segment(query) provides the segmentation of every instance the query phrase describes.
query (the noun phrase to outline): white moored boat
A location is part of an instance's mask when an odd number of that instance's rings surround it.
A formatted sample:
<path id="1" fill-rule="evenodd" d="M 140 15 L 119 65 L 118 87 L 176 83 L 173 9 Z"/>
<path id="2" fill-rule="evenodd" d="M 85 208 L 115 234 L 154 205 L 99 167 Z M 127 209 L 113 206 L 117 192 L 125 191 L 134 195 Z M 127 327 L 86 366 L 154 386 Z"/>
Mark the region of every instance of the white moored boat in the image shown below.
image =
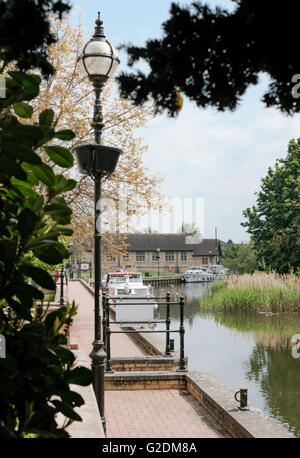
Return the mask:
<path id="1" fill-rule="evenodd" d="M 153 294 L 152 286 L 143 284 L 142 278 L 140 272 L 116 271 L 107 274 L 106 284 L 103 290 L 104 294 L 108 294 L 111 306 L 115 308 L 117 321 L 129 321 L 142 320 L 144 321 L 153 320 L 154 311 L 158 306 Z"/>
<path id="2" fill-rule="evenodd" d="M 223 279 L 230 274 L 230 270 L 224 267 L 224 266 L 220 264 L 218 265 L 210 265 L 209 268 L 212 272 L 214 275 L 216 279 Z"/>
<path id="3" fill-rule="evenodd" d="M 214 281 L 215 277 L 212 271 L 203 267 L 197 266 L 193 267 L 193 266 L 187 269 L 183 276 L 183 281 L 188 283 L 195 282 L 207 282 Z"/>

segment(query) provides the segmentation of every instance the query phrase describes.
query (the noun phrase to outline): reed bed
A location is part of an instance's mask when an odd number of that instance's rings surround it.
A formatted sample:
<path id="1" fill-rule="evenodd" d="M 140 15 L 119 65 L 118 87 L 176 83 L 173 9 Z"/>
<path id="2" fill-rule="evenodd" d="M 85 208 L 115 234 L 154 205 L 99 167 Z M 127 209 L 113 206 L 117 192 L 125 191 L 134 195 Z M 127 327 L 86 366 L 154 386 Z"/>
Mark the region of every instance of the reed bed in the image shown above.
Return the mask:
<path id="1" fill-rule="evenodd" d="M 281 275 L 274 273 L 257 273 L 252 274 L 236 275 L 232 275 L 225 280 L 212 284 L 209 295 L 203 297 L 200 301 L 200 305 L 201 309 L 208 310 L 239 311 L 244 312 L 300 312 L 300 278 L 293 274 Z"/>

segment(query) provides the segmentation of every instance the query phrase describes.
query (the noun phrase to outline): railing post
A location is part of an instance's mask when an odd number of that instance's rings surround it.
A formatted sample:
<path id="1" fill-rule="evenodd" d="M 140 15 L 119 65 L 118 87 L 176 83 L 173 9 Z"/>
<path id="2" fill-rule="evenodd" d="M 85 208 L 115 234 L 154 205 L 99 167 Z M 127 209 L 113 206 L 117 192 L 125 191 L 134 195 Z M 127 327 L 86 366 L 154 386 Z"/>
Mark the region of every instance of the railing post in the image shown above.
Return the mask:
<path id="1" fill-rule="evenodd" d="M 61 307 L 65 305 L 64 302 L 64 292 L 63 288 L 64 278 L 64 268 L 62 267 L 60 274 L 61 283 L 60 288 L 60 305 Z"/>
<path id="2" fill-rule="evenodd" d="M 179 328 L 180 334 L 180 355 L 179 370 L 181 371 L 185 371 L 186 369 L 185 365 L 184 350 L 184 336 L 185 332 L 184 325 L 184 299 L 182 295 L 180 298 L 180 330 Z"/>
<path id="3" fill-rule="evenodd" d="M 170 356 L 171 355 L 170 346 L 170 332 L 169 334 L 170 326 L 170 292 L 167 292 L 166 297 L 166 303 L 167 301 L 166 310 L 166 347 L 165 354 L 166 356 Z"/>
<path id="4" fill-rule="evenodd" d="M 106 312 L 105 310 L 106 318 L 106 356 L 107 354 L 106 363 L 106 372 L 113 372 L 111 364 L 111 333 L 110 326 L 109 307 L 109 298 L 107 294 L 106 296 L 106 300 L 105 304 Z"/>
<path id="5" fill-rule="evenodd" d="M 106 315 L 107 311 L 106 309 L 106 305 L 108 298 L 109 297 L 105 294 L 104 296 L 102 293 L 102 303 L 103 305 L 102 310 L 103 308 L 102 323 L 103 337 L 104 349 L 106 352 Z"/>

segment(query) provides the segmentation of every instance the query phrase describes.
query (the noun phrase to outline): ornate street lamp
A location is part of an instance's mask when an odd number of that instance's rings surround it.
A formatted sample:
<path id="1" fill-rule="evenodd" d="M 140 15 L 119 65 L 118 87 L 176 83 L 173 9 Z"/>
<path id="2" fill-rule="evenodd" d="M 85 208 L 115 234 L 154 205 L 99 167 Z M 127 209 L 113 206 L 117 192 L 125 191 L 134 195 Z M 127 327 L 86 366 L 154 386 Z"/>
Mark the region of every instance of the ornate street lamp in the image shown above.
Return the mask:
<path id="1" fill-rule="evenodd" d="M 103 23 L 98 12 L 98 17 L 96 21 L 95 33 L 89 42 L 84 46 L 82 54 L 79 59 L 89 79 L 93 84 L 95 92 L 95 98 L 94 113 L 92 125 L 94 129 L 94 137 L 95 143 L 80 145 L 74 148 L 77 158 L 80 171 L 89 175 L 93 178 L 95 191 L 94 196 L 94 273 L 95 277 L 94 294 L 95 332 L 93 344 L 93 349 L 90 355 L 92 362 L 92 366 L 94 378 L 94 389 L 99 409 L 104 430 L 106 430 L 106 425 L 104 411 L 104 372 L 106 355 L 104 349 L 104 344 L 101 337 L 101 322 L 100 299 L 101 275 L 101 236 L 100 227 L 101 209 L 100 205 L 101 193 L 101 184 L 103 176 L 107 177 L 113 173 L 117 164 L 121 150 L 113 147 L 101 145 L 101 134 L 104 126 L 100 96 L 105 83 L 113 76 L 120 62 L 118 55 L 113 47 L 106 39 L 102 25 Z"/>
<path id="2" fill-rule="evenodd" d="M 160 275 L 159 267 L 160 253 L 160 248 L 157 248 L 156 251 L 157 251 L 157 255 L 158 267 L 158 278 Z"/>

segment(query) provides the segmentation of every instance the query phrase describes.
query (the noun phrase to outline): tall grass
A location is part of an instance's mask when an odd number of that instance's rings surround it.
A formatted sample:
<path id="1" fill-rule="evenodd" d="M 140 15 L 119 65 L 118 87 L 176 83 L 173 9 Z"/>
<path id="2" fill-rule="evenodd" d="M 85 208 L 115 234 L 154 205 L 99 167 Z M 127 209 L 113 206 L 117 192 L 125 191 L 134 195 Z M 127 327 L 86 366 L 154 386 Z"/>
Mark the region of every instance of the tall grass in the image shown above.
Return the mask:
<path id="1" fill-rule="evenodd" d="M 211 286 L 209 295 L 204 297 L 200 301 L 200 309 L 232 311 L 255 312 L 283 312 L 300 311 L 300 279 L 293 274 L 281 275 L 274 273 L 255 273 L 252 275 L 248 274 L 240 275 L 232 275 L 228 279 L 215 283 Z"/>

